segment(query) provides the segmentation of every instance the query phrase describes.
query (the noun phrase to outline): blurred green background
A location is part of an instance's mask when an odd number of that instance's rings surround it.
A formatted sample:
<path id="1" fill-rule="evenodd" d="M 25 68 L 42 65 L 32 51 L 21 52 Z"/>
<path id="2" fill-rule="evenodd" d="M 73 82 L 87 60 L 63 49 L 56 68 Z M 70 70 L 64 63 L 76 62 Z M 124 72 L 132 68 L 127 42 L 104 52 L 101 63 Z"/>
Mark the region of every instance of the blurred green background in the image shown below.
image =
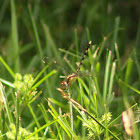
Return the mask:
<path id="1" fill-rule="evenodd" d="M 124 1 L 119 0 L 115 1 L 93 0 L 89 0 L 85 1 L 81 0 L 72 1 L 64 0 L 66 1 L 61 0 L 57 1 L 58 0 L 15 0 L 16 12 L 18 24 L 18 29 L 19 41 L 24 48 L 24 44 L 25 45 L 34 41 L 33 35 L 33 31 L 31 23 L 31 20 L 29 16 L 28 5 L 30 5 L 37 25 L 40 38 L 41 39 L 42 47 L 46 47 L 43 45 L 44 41 L 44 35 L 41 23 L 42 20 L 47 24 L 50 30 L 51 35 L 52 35 L 54 40 L 58 47 L 64 48 L 68 48 L 70 44 L 74 39 L 74 30 L 77 29 L 78 35 L 79 40 L 86 40 L 86 35 L 84 34 L 86 26 L 88 28 L 90 33 L 90 37 L 94 44 L 98 44 L 102 40 L 103 36 L 105 36 L 114 31 L 115 18 L 119 16 L 120 20 L 118 36 L 118 40 L 117 41 L 121 54 L 125 56 L 126 53 L 133 47 L 137 47 L 138 51 L 139 46 L 136 46 L 139 41 L 136 37 L 138 33 L 139 24 L 140 6 L 140 0 L 122 0 Z M 4 44 L 7 40 L 10 34 L 11 28 L 11 19 L 10 0 L 0 1 L 0 2 L 0 25 L 1 47 L 1 52 L 4 56 L 8 52 L 7 48 Z M 29 49 L 29 57 L 33 55 L 37 52 L 34 48 Z M 112 47 L 109 43 L 107 47 Z"/>

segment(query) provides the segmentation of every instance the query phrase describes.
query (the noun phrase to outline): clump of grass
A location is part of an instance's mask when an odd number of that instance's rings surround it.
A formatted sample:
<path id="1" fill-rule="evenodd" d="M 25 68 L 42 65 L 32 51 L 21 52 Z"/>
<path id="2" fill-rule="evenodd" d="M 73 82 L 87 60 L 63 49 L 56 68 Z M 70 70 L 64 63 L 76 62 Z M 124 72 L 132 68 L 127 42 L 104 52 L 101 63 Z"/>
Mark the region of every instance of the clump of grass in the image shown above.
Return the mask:
<path id="1" fill-rule="evenodd" d="M 14 124 L 10 124 L 10 126 L 9 126 L 11 130 L 6 133 L 7 139 L 11 140 L 15 140 L 16 136 L 16 128 Z M 30 134 L 32 134 L 25 129 L 21 127 L 19 127 L 19 133 L 17 139 L 19 139 L 23 140 Z M 35 138 L 29 138 L 29 140 L 33 140 Z"/>

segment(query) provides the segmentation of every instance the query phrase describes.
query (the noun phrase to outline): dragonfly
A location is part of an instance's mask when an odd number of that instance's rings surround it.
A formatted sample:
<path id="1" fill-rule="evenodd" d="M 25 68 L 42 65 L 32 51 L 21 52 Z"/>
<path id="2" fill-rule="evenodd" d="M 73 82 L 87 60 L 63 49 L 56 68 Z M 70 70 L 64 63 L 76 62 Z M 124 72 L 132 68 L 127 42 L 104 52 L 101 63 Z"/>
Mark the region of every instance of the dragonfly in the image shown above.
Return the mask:
<path id="1" fill-rule="evenodd" d="M 72 103 L 73 99 L 72 101 L 71 95 L 69 89 L 70 86 L 75 82 L 77 77 L 78 77 L 80 69 L 82 65 L 86 55 L 87 55 L 88 51 L 88 50 L 90 47 L 92 42 L 90 40 L 87 46 L 83 56 L 75 73 L 73 73 L 67 76 L 66 80 L 61 82 L 61 88 L 57 88 L 58 92 L 59 90 L 63 98 L 67 99 L 71 102 L 69 102 L 70 115 L 70 119 L 71 129 L 74 130 L 73 121 L 73 116 Z M 65 90 L 67 93 L 68 94 L 65 94 Z M 73 137 L 72 135 L 71 137 Z"/>
<path id="2" fill-rule="evenodd" d="M 71 74 L 66 77 L 66 80 L 61 82 L 61 90 L 67 90 L 70 86 L 71 85 L 74 83 L 79 75 L 80 69 L 86 56 L 87 56 L 88 50 L 90 47 L 92 43 L 92 41 L 89 41 L 89 42 L 86 48 L 82 58 L 76 71 L 76 72 Z"/>

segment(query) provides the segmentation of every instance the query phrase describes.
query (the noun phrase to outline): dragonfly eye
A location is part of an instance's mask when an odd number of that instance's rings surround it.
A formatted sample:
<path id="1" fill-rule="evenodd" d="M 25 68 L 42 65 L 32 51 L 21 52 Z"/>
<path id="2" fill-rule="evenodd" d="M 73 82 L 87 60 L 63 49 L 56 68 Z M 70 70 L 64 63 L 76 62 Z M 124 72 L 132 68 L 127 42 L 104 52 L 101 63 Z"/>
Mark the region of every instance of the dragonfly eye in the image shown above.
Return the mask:
<path id="1" fill-rule="evenodd" d="M 62 81 L 61 84 L 61 88 L 64 90 L 66 90 L 68 86 L 68 83 L 66 81 Z"/>

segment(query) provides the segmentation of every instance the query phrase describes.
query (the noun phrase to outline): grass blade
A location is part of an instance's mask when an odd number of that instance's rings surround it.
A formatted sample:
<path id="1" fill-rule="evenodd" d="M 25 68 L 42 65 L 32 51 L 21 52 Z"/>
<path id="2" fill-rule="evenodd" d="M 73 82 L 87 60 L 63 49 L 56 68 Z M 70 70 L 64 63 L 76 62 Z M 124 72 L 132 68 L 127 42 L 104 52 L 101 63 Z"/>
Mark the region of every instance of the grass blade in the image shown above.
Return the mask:
<path id="1" fill-rule="evenodd" d="M 109 51 L 109 52 L 106 64 L 105 73 L 104 81 L 103 92 L 103 100 L 106 105 L 107 94 L 108 90 L 108 86 L 110 73 L 110 69 L 111 55 L 111 51 Z"/>
<path id="2" fill-rule="evenodd" d="M 11 22 L 12 36 L 12 46 L 10 46 L 14 48 L 13 53 L 15 54 L 12 56 L 16 57 L 14 58 L 15 62 L 15 71 L 18 72 L 19 72 L 19 66 L 20 62 L 19 55 L 19 50 L 18 35 L 18 29 L 16 16 L 16 12 L 14 0 L 11 0 Z"/>

